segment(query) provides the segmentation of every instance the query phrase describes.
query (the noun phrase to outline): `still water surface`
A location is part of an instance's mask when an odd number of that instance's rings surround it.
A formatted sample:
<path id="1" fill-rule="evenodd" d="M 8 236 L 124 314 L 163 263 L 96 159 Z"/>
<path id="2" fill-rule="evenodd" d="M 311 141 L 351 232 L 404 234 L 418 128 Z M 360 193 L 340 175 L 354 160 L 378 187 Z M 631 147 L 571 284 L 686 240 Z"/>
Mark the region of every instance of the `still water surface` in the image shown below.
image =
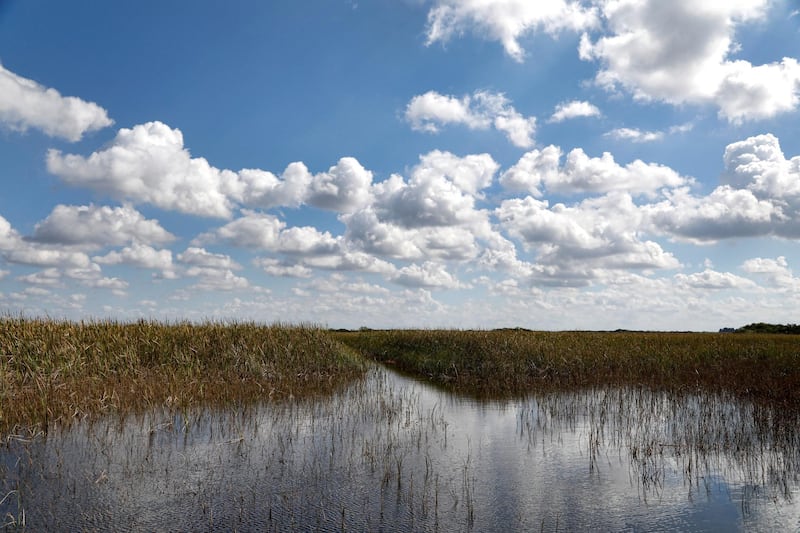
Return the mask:
<path id="1" fill-rule="evenodd" d="M 24 519 L 27 530 L 153 531 L 157 530 L 284 531 L 660 531 L 792 531 L 800 529 L 798 498 L 800 455 L 796 418 L 720 395 L 673 394 L 633 388 L 614 388 L 538 394 L 510 401 L 481 401 L 455 395 L 382 368 L 373 368 L 366 379 L 333 396 L 278 405 L 266 403 L 235 410 L 160 411 L 77 423 L 68 428 L 50 428 L 47 434 L 10 436 L 0 448 L 0 509 L 5 529 L 16 530 Z"/>

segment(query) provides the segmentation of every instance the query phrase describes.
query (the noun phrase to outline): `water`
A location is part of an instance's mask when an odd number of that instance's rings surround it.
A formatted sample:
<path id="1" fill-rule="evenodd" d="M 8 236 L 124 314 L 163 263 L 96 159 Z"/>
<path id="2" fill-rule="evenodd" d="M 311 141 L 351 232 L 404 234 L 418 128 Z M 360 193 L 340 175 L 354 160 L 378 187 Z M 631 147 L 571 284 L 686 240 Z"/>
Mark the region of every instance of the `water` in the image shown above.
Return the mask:
<path id="1" fill-rule="evenodd" d="M 8 436 L 0 450 L 0 509 L 5 529 L 52 530 L 127 531 L 179 530 L 338 531 L 589 531 L 783 531 L 800 529 L 800 507 L 797 503 L 800 459 L 797 418 L 721 395 L 671 394 L 627 387 L 538 394 L 511 401 L 480 401 L 455 395 L 376 367 L 365 380 L 331 397 L 276 405 L 267 403 L 228 410 L 161 411 L 81 421 L 68 428 L 50 428 L 47 434 Z"/>

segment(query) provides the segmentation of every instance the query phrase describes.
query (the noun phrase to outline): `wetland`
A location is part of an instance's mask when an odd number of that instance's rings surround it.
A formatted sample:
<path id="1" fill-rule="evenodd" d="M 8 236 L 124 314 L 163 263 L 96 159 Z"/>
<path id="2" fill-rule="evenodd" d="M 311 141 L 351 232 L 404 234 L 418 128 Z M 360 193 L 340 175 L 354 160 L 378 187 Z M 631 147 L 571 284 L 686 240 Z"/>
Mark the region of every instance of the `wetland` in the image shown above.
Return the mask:
<path id="1" fill-rule="evenodd" d="M 0 510 L 4 530 L 148 531 L 152 530 L 487 531 L 664 530 L 709 531 L 796 529 L 800 524 L 800 434 L 794 390 L 798 343 L 786 335 L 487 332 L 332 332 L 308 326 L 61 323 L 7 319 L 1 363 L 3 438 L 0 448 Z M 49 334 L 33 334 L 37 328 L 50 328 Z"/>

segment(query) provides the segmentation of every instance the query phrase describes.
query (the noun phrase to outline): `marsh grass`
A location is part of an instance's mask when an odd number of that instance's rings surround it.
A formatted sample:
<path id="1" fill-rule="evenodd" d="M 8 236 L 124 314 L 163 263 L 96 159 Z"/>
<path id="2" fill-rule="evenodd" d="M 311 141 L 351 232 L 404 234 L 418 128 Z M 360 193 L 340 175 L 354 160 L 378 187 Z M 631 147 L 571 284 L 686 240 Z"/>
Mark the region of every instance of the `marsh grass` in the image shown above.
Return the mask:
<path id="1" fill-rule="evenodd" d="M 365 374 L 363 360 L 320 328 L 312 326 L 258 325 L 254 323 L 161 323 L 141 321 L 135 323 L 103 322 L 74 322 L 4 317 L 0 321 L 0 430 L 8 430 L 18 425 L 47 427 L 52 422 L 64 422 L 91 414 L 123 411 L 164 405 L 179 408 L 195 405 L 221 405 L 329 392 Z"/>
<path id="2" fill-rule="evenodd" d="M 466 331 L 462 330 L 404 330 L 378 331 L 336 332 L 336 338 L 375 360 L 394 365 L 401 370 L 426 377 L 436 383 L 449 385 L 458 390 L 481 395 L 497 396 L 523 394 L 534 388 L 553 388 L 618 385 L 645 385 L 672 390 L 692 390 L 699 388 L 721 390 L 791 407 L 800 407 L 800 338 L 796 336 L 763 334 L 661 333 L 617 332 L 538 332 L 523 330 Z"/>

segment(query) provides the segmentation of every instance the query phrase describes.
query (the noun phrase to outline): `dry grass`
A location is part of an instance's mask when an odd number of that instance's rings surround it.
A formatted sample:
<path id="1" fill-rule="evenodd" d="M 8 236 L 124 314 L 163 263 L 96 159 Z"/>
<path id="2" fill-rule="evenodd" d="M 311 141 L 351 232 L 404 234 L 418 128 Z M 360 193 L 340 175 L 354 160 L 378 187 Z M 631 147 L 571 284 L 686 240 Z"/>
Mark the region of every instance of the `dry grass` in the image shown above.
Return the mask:
<path id="1" fill-rule="evenodd" d="M 496 395 L 524 393 L 532 388 L 598 385 L 648 385 L 676 390 L 701 387 L 727 391 L 773 402 L 800 407 L 800 337 L 786 335 L 746 334 L 602 332 L 535 332 L 524 330 L 469 331 L 396 330 L 337 333 L 337 338 L 376 360 L 393 364 L 402 370 L 427 377 L 435 382 L 450 384 L 459 389 L 475 393 Z"/>
<path id="2" fill-rule="evenodd" d="M 330 336 L 325 330 L 311 326 L 261 326 L 251 323 L 166 324 L 144 321 L 128 324 L 113 322 L 71 322 L 7 317 L 0 320 L 0 428 L 63 421 L 98 412 L 122 411 L 159 405 L 182 407 L 199 404 L 225 404 L 327 392 L 364 374 L 363 360 Z"/>

